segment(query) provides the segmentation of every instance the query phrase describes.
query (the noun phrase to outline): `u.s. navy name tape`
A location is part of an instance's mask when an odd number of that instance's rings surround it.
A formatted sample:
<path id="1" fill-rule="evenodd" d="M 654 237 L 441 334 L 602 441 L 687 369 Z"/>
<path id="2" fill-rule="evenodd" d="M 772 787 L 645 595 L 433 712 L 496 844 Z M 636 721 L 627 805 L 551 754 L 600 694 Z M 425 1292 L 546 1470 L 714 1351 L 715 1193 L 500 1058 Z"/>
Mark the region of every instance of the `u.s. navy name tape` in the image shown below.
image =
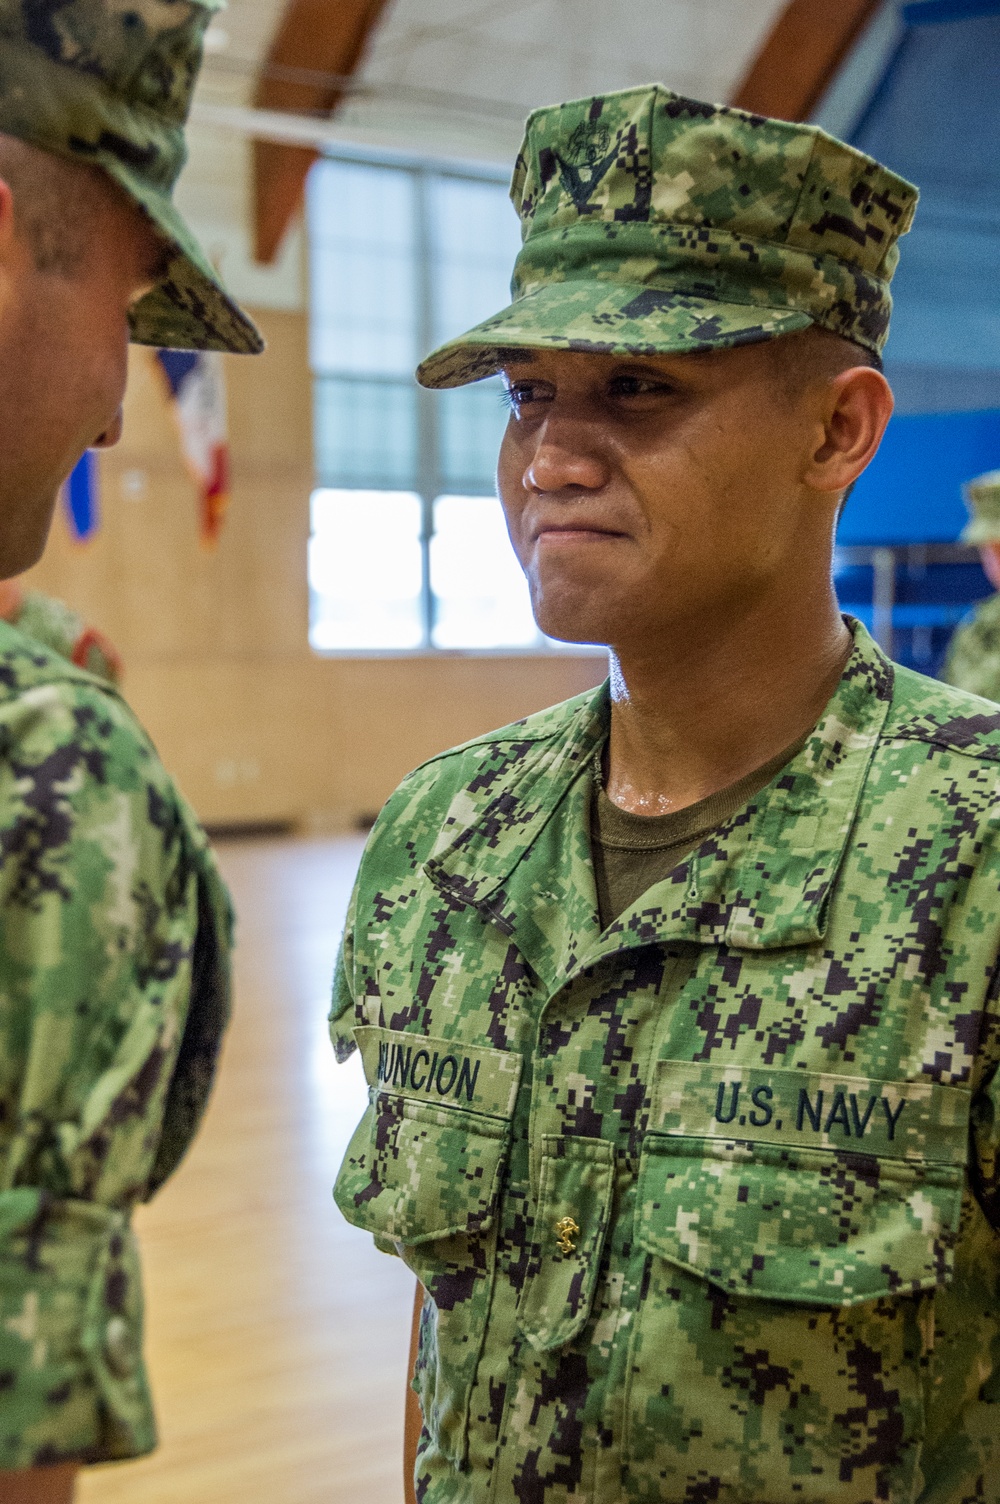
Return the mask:
<path id="1" fill-rule="evenodd" d="M 897 1082 L 792 1069 L 725 1067 L 662 1059 L 658 1064 L 652 1127 L 656 1131 L 680 1135 L 825 1148 L 843 1148 L 874 1155 L 956 1165 L 964 1164 L 967 1151 L 969 1095 L 963 1090 L 930 1082 Z"/>

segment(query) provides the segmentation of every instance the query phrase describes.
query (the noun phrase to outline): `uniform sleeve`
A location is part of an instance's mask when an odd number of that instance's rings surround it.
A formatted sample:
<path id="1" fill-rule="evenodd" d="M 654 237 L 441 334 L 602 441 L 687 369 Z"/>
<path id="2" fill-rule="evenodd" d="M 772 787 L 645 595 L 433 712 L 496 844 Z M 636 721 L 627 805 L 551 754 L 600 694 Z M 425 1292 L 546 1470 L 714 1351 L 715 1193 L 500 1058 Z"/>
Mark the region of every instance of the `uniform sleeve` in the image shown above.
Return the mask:
<path id="1" fill-rule="evenodd" d="M 1000 961 L 992 978 L 977 1056 L 977 1078 L 974 1082 L 971 1116 L 971 1138 L 970 1179 L 972 1190 L 992 1228 L 1000 1233 Z"/>
<path id="2" fill-rule="evenodd" d="M 357 920 L 358 885 L 356 881 L 350 900 L 344 931 L 335 966 L 329 1022 L 331 1039 L 338 1063 L 345 1063 L 357 1047 L 354 1038 L 354 1029 L 357 1023 L 354 981 L 355 927 Z"/>
<path id="3" fill-rule="evenodd" d="M 331 1038 L 338 1062 L 344 1063 L 355 1050 L 354 1029 L 361 1025 L 380 1023 L 381 1004 L 370 952 L 372 896 L 397 871 L 402 847 L 408 869 L 415 872 L 422 864 L 440 830 L 443 813 L 448 807 L 458 774 L 443 775 L 438 758 L 407 775 L 383 807 L 368 837 L 349 904 L 342 939 L 335 967 L 329 1023 Z M 400 829 L 407 833 L 401 842 Z"/>
<path id="4" fill-rule="evenodd" d="M 124 705 L 82 680 L 39 685 L 0 706 L 0 1373 L 3 1385 L 0 1468 L 21 1468 L 61 1460 L 97 1461 L 137 1456 L 155 1445 L 155 1429 L 142 1355 L 142 1302 L 139 1262 L 129 1214 L 176 1165 L 203 1109 L 228 1002 L 229 910 L 204 840 Z"/>

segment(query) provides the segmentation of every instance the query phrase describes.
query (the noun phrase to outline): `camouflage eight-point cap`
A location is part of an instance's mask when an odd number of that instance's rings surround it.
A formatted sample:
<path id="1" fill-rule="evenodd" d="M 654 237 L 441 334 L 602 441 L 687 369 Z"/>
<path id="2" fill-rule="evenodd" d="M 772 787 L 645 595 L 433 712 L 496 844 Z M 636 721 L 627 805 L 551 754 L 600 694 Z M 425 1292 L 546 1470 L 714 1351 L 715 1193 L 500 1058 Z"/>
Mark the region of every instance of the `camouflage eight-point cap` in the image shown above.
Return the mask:
<path id="1" fill-rule="evenodd" d="M 428 356 L 417 375 L 426 387 L 452 387 L 492 375 L 512 351 L 542 347 L 626 354 L 676 353 L 747 344 L 818 324 L 878 355 L 888 334 L 891 305 L 889 286 L 898 258 L 897 240 L 910 227 L 918 196 L 916 188 L 872 159 L 810 125 L 793 124 L 678 96 L 658 84 L 540 109 L 530 116 L 510 192 L 522 220 L 523 245 L 514 269 L 511 306 Z"/>
<path id="2" fill-rule="evenodd" d="M 106 172 L 148 215 L 173 252 L 161 282 L 132 309 L 133 341 L 163 347 L 258 353 L 264 346 L 258 330 L 226 293 L 216 272 L 172 202 L 172 190 L 186 158 L 184 127 L 201 59 L 203 33 L 222 0 L 0 0 L 0 131 L 56 154 L 90 164 Z"/>
<path id="3" fill-rule="evenodd" d="M 961 536 L 962 541 L 974 544 L 1000 542 L 1000 469 L 980 476 L 966 485 L 964 491 L 970 519 Z"/>

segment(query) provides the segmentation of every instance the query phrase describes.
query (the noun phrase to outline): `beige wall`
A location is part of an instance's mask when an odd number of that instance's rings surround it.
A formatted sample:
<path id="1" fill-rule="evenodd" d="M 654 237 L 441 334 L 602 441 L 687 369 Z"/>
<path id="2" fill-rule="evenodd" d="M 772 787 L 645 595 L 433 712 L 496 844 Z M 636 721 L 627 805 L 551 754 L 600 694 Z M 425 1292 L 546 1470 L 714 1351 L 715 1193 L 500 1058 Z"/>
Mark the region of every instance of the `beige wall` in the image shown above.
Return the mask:
<path id="1" fill-rule="evenodd" d="M 438 750 L 584 689 L 604 676 L 602 657 L 522 657 L 318 658 L 308 649 L 305 563 L 312 467 L 305 315 L 262 311 L 257 315 L 270 345 L 264 357 L 227 359 L 233 468 L 233 500 L 218 547 L 210 553 L 198 545 L 196 493 L 181 464 L 175 431 L 150 351 L 134 349 L 123 441 L 100 459 L 103 526 L 92 544 L 76 545 L 59 515 L 46 555 L 31 575 L 38 587 L 62 596 L 114 639 L 126 659 L 125 693 L 151 733 L 167 765 L 207 822 L 292 820 L 336 828 L 377 810 L 405 771 Z"/>

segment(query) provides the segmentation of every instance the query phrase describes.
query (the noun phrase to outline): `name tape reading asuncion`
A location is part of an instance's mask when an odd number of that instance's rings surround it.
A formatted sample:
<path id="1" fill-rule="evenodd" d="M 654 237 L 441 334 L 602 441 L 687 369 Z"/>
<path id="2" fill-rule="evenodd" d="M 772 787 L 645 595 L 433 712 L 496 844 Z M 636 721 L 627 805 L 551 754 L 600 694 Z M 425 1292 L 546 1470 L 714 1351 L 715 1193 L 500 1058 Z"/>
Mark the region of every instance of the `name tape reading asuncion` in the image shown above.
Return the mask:
<path id="1" fill-rule="evenodd" d="M 461 1041 L 419 1035 L 371 1026 L 358 1028 L 354 1033 L 362 1055 L 369 1086 L 378 1091 L 392 1092 L 438 1105 L 457 1106 L 508 1119 L 513 1110 L 523 1062 L 518 1054 L 469 1045 Z"/>

